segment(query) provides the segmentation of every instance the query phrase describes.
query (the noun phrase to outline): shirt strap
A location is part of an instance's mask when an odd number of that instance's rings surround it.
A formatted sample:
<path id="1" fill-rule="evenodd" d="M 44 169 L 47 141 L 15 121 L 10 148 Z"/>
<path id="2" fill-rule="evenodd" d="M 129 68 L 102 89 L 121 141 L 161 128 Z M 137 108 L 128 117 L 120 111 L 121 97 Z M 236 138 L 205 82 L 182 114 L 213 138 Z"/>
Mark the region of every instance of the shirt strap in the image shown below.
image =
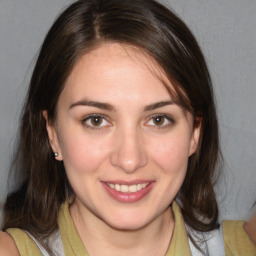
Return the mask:
<path id="1" fill-rule="evenodd" d="M 189 240 L 189 244 L 192 256 L 204 256 L 202 255 L 211 256 L 217 255 L 220 256 L 225 256 L 225 252 L 224 241 L 223 237 L 222 224 L 221 224 L 219 228 L 209 232 L 205 232 L 191 231 L 187 226 L 187 229 L 189 233 L 196 243 L 197 245 L 203 252 L 199 251 L 190 239 Z"/>
<path id="2" fill-rule="evenodd" d="M 57 231 L 53 233 L 48 237 L 44 240 L 45 244 L 50 248 L 54 255 L 59 256 L 65 256 L 62 242 L 61 237 L 59 230 L 57 230 Z M 30 236 L 33 241 L 34 241 L 41 252 L 43 256 L 51 256 L 39 242 L 32 234 L 25 230 L 23 231 L 29 236 Z"/>

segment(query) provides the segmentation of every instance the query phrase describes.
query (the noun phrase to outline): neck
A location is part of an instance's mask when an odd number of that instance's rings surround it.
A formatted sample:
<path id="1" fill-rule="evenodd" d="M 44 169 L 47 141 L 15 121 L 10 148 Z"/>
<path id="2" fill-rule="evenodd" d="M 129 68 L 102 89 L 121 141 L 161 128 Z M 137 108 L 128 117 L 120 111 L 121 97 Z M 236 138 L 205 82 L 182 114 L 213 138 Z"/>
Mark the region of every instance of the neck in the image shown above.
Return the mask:
<path id="1" fill-rule="evenodd" d="M 99 255 L 110 256 L 120 255 L 124 256 L 129 255 L 165 255 L 169 247 L 173 232 L 174 226 L 174 220 L 172 212 L 170 208 L 167 209 L 145 226 L 136 230 L 120 230 L 110 226 L 102 220 L 83 207 L 78 203 L 73 203 L 70 208 L 70 213 L 80 237 L 86 249 L 90 256 Z"/>

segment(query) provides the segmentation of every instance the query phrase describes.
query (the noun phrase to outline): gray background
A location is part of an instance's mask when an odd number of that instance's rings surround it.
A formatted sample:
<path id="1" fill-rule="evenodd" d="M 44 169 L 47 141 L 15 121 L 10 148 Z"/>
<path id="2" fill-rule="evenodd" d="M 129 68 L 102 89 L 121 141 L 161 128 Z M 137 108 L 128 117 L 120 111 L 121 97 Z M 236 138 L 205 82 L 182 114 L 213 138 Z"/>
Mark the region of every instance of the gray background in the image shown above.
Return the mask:
<path id="1" fill-rule="evenodd" d="M 251 207 L 256 198 L 256 120 L 256 29 L 256 0 L 250 0 L 164 0 L 188 25 L 195 35 L 206 57 L 212 77 L 216 96 L 221 136 L 221 143 L 224 159 L 223 174 L 216 189 L 220 206 L 220 219 L 246 219 L 253 213 Z M 15 141 L 20 111 L 33 66 L 35 57 L 46 33 L 57 15 L 72 0 L 0 0 L 0 84 L 1 88 L 0 99 L 0 203 L 3 203 L 7 190 L 8 169 Z"/>

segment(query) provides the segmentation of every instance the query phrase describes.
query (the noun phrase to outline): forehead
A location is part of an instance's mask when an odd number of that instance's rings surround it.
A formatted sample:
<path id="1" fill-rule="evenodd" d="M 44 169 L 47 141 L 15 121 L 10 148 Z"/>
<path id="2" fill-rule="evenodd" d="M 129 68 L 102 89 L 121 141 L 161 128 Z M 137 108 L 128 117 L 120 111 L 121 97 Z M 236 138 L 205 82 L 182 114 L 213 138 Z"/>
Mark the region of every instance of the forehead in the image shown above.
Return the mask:
<path id="1" fill-rule="evenodd" d="M 60 99 L 67 96 L 73 100 L 79 100 L 79 97 L 88 97 L 92 98 L 99 97 L 105 102 L 114 97 L 119 97 L 119 99 L 137 98 L 139 100 L 151 101 L 153 98 L 170 99 L 170 94 L 166 88 L 173 89 L 172 85 L 161 68 L 153 58 L 137 47 L 115 43 L 102 45 L 82 56 L 74 67 L 66 82 L 62 93 Z"/>

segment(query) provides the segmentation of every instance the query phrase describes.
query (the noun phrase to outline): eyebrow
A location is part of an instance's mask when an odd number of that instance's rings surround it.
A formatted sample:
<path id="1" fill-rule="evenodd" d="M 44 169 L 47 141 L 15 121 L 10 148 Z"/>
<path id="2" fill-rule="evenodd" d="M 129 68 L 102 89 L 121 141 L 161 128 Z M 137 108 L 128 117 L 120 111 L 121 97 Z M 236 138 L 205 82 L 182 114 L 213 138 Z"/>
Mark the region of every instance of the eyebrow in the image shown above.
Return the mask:
<path id="1" fill-rule="evenodd" d="M 144 107 L 144 111 L 150 111 L 154 110 L 158 108 L 164 107 L 165 106 L 174 104 L 174 102 L 172 101 L 162 101 L 160 102 L 154 103 L 146 106 Z"/>
<path id="2" fill-rule="evenodd" d="M 78 101 L 70 105 L 69 109 L 70 109 L 77 106 L 89 106 L 105 110 L 112 111 L 116 111 L 114 107 L 111 104 L 99 102 L 86 100 L 82 100 Z"/>
<path id="3" fill-rule="evenodd" d="M 94 101 L 84 100 L 80 100 L 70 105 L 69 109 L 70 109 L 77 106 L 88 106 L 97 108 L 110 111 L 116 112 L 116 109 L 111 104 Z M 150 104 L 144 107 L 144 111 L 151 111 L 165 106 L 174 104 L 174 102 L 172 101 L 160 101 L 162 102 L 158 102 L 151 104 Z"/>

